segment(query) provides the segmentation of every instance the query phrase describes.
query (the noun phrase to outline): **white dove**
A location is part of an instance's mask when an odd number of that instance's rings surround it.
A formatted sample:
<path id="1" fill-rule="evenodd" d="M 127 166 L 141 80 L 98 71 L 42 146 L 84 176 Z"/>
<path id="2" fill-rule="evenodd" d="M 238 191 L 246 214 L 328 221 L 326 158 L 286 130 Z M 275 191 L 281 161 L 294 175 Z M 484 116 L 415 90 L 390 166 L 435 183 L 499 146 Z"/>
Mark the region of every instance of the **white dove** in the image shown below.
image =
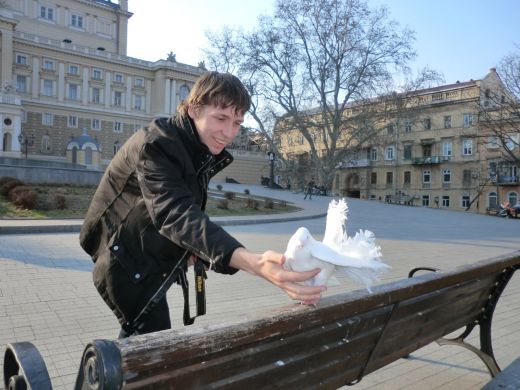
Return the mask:
<path id="1" fill-rule="evenodd" d="M 326 285 L 332 275 L 336 271 L 349 277 L 356 282 L 364 285 L 370 293 L 370 286 L 379 279 L 379 275 L 390 267 L 382 262 L 380 247 L 375 245 L 375 238 L 373 232 L 360 230 L 352 239 L 348 237 L 345 227 L 348 209 L 345 199 L 331 201 L 328 209 L 326 227 L 323 242 L 316 241 L 305 227 L 300 227 L 289 240 L 285 254 L 286 259 L 285 268 L 300 272 L 318 268 L 322 270 L 314 277 L 304 283 L 308 285 Z"/>

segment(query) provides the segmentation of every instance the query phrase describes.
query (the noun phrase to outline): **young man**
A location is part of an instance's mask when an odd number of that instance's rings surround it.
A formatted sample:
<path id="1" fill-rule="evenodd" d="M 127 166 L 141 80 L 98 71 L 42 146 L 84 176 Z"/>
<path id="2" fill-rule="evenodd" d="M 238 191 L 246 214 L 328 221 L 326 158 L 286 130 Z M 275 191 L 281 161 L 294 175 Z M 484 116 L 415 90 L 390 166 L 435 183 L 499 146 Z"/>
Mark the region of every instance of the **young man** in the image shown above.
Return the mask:
<path id="1" fill-rule="evenodd" d="M 262 254 L 252 253 L 220 227 L 212 222 L 204 212 L 209 179 L 232 162 L 232 156 L 224 149 L 236 136 L 250 105 L 250 97 L 241 82 L 233 75 L 209 72 L 197 81 L 186 100 L 178 106 L 179 116 L 155 120 L 132 136 L 114 157 L 107 169 L 92 200 L 80 233 L 80 244 L 95 262 L 93 273 L 94 283 L 101 296 L 117 317 L 122 326 L 120 337 L 168 329 L 171 325 L 166 292 L 173 282 L 181 283 L 185 297 L 184 324 L 193 323 L 189 313 L 186 274 L 187 264 L 195 263 L 198 293 L 203 282 L 205 268 L 229 275 L 242 270 L 263 278 L 281 288 L 293 299 L 309 304 L 317 302 L 325 286 L 305 286 L 299 283 L 313 277 L 320 269 L 300 273 L 284 270 L 283 265 L 285 260 L 282 254 L 269 250 Z M 197 294 L 197 303 L 204 308 L 204 297 Z"/>

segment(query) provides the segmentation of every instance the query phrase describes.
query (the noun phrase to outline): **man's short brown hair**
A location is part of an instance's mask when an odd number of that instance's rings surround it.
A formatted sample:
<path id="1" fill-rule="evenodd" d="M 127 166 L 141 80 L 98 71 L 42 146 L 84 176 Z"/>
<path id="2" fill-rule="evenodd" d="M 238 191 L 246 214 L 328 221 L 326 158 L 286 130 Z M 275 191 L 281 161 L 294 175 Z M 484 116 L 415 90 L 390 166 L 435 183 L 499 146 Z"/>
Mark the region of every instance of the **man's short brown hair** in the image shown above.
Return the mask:
<path id="1" fill-rule="evenodd" d="M 191 105 L 196 108 L 208 105 L 213 105 L 220 108 L 235 107 L 237 113 L 244 114 L 249 110 L 251 102 L 250 95 L 240 80 L 234 75 L 227 73 L 221 73 L 213 71 L 206 73 L 199 78 L 191 90 L 186 100 L 182 101 L 178 106 L 178 111 L 181 116 L 187 117 L 188 113 L 188 106 Z"/>

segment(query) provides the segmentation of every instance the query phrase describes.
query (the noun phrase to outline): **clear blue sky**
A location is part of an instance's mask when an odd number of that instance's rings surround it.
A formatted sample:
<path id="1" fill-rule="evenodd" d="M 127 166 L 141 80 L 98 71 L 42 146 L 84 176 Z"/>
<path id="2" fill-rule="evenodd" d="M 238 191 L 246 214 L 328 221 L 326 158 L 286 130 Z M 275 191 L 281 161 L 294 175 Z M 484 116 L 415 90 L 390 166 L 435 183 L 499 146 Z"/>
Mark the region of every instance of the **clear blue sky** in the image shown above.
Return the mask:
<path id="1" fill-rule="evenodd" d="M 520 0 L 369 0 L 369 4 L 375 6 L 386 5 L 390 12 L 390 17 L 416 32 L 415 48 L 418 53 L 417 60 L 411 65 L 416 69 L 428 66 L 444 74 L 446 83 L 483 78 L 491 67 L 497 66 L 503 56 L 515 50 L 515 43 L 520 45 Z M 161 0 L 129 0 L 129 10 L 134 13 L 129 22 L 128 56 L 153 61 L 163 58 L 171 51 L 175 53 L 179 62 L 196 65 L 202 57 L 200 49 L 207 45 L 204 34 L 205 30 L 219 30 L 223 25 L 242 26 L 246 29 L 255 25 L 258 14 L 272 14 L 275 0 L 199 0 L 183 1 Z"/>

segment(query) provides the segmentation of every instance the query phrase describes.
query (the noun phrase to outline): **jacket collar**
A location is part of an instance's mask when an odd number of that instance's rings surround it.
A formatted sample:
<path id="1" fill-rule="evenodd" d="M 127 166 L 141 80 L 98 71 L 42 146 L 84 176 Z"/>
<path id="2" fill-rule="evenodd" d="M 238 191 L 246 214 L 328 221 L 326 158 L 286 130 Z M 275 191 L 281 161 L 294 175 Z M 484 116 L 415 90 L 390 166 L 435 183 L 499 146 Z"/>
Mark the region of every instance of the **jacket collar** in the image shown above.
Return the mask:
<path id="1" fill-rule="evenodd" d="M 233 160 L 233 156 L 225 149 L 217 155 L 212 155 L 207 146 L 201 143 L 200 139 L 195 126 L 191 118 L 187 117 L 175 116 L 169 119 L 170 124 L 171 124 L 178 128 L 182 138 L 186 145 L 189 145 L 194 156 L 197 156 L 200 163 L 204 165 L 208 159 L 214 160 L 208 164 L 208 169 L 211 177 L 229 165 Z"/>

